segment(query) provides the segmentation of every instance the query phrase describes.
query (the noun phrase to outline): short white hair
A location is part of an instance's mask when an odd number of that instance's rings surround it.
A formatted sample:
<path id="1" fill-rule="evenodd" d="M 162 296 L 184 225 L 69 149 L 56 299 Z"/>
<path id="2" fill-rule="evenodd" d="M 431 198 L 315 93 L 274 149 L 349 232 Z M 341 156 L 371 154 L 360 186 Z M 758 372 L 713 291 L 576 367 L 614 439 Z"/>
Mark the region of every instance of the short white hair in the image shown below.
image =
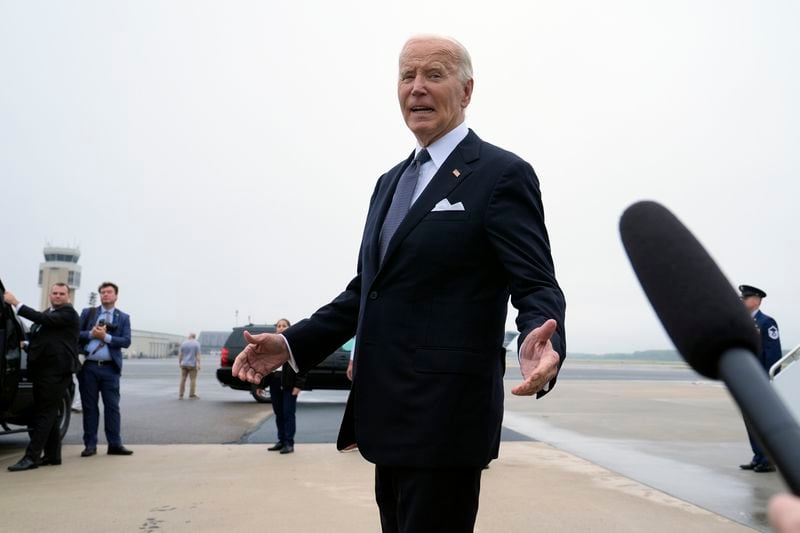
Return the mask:
<path id="1" fill-rule="evenodd" d="M 457 76 L 461 83 L 465 85 L 469 80 L 473 78 L 473 69 L 470 55 L 465 46 L 455 39 L 451 37 L 433 34 L 416 34 L 407 39 L 400 54 L 400 59 L 409 43 L 416 41 L 431 40 L 437 40 L 444 41 L 452 45 L 454 54 L 456 56 Z"/>

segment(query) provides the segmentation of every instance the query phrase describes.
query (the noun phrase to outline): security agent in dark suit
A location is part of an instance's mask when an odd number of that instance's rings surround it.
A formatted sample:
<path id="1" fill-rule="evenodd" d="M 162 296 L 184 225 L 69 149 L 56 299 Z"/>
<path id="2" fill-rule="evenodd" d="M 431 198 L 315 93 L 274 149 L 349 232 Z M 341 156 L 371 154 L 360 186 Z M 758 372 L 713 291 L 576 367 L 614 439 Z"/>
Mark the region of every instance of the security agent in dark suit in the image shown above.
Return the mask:
<path id="1" fill-rule="evenodd" d="M 524 382 L 512 390 L 512 394 L 540 396 L 551 390 L 565 353 L 564 298 L 556 280 L 536 175 L 530 165 L 513 154 L 485 142 L 465 126 L 464 118 L 473 90 L 472 69 L 467 51 L 451 38 L 423 37 L 409 39 L 400 55 L 398 97 L 405 121 L 419 143 L 414 153 L 379 179 L 371 200 L 361 244 L 357 275 L 340 295 L 309 318 L 278 334 L 245 335 L 249 344 L 235 361 L 233 373 L 253 383 L 287 360 L 304 372 L 356 334 L 353 383 L 337 443 L 340 450 L 356 442 L 363 457 L 376 464 L 376 497 L 384 532 L 472 531 L 477 513 L 481 468 L 498 455 L 503 407 L 504 350 L 502 345 L 508 298 L 519 311 L 520 361 Z"/>
<path id="2" fill-rule="evenodd" d="M 24 457 L 17 463 L 8 467 L 11 472 L 33 469 L 41 465 L 61 465 L 61 437 L 57 418 L 58 408 L 71 382 L 72 373 L 78 369 L 78 338 L 79 326 L 78 315 L 69 302 L 69 290 L 66 284 L 58 283 L 51 286 L 50 297 L 51 307 L 42 313 L 24 305 L 10 292 L 4 292 L 4 302 L 15 307 L 17 314 L 34 322 L 28 348 L 28 373 L 33 385 L 35 415 L 29 444 Z"/>
<path id="3" fill-rule="evenodd" d="M 119 407 L 120 395 L 120 379 L 122 368 L 122 348 L 127 348 L 131 342 L 130 316 L 115 307 L 118 296 L 118 286 L 110 282 L 103 282 L 98 289 L 102 306 L 82 309 L 80 320 L 80 345 L 86 357 L 78 376 L 83 412 L 83 439 L 85 447 L 81 453 L 81 457 L 89 457 L 97 454 L 97 434 L 99 423 L 99 397 L 102 396 L 104 415 L 104 427 L 108 446 L 107 455 L 132 455 L 133 451 L 123 446 L 121 434 L 121 416 Z"/>
<path id="4" fill-rule="evenodd" d="M 781 358 L 782 354 L 778 325 L 774 319 L 760 310 L 761 300 L 767 296 L 764 291 L 756 287 L 748 285 L 740 285 L 739 288 L 743 302 L 752 315 L 756 326 L 760 333 L 762 350 L 760 356 L 760 362 L 766 373 Z M 745 420 L 752 450 L 754 455 L 750 463 L 740 465 L 740 469 L 753 471 L 759 473 L 774 472 L 775 468 L 771 463 L 757 439 Z"/>

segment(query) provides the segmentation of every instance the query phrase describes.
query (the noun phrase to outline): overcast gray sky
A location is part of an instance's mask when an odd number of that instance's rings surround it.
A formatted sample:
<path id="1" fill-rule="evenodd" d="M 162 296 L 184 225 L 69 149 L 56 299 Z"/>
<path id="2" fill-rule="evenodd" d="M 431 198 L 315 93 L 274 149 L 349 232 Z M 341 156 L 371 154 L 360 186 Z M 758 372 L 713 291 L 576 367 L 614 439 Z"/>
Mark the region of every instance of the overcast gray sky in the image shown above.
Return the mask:
<path id="1" fill-rule="evenodd" d="M 792 1 L 483 1 L 394 2 L 135 1 L 0 1 L 0 170 L 3 228 L 0 277 L 22 300 L 38 305 L 37 273 L 44 244 L 80 246 L 83 280 L 75 307 L 85 307 L 90 291 L 106 278 L 120 284 L 119 307 L 132 315 L 133 328 L 175 333 L 233 327 L 237 309 L 240 323 L 303 318 L 335 296 L 353 276 L 366 209 L 376 178 L 411 152 L 415 140 L 402 121 L 396 98 L 397 55 L 406 37 L 416 33 L 442 33 L 458 38 L 472 53 L 476 82 L 466 121 L 483 139 L 513 151 L 532 163 L 539 176 L 558 277 L 568 299 L 567 336 L 570 351 L 598 353 L 672 347 L 634 278 L 616 230 L 621 211 L 637 199 L 655 199 L 673 210 L 702 241 L 733 283 L 751 283 L 770 293 L 762 308 L 781 325 L 784 349 L 800 342 L 799 226 L 800 176 L 800 4 Z"/>

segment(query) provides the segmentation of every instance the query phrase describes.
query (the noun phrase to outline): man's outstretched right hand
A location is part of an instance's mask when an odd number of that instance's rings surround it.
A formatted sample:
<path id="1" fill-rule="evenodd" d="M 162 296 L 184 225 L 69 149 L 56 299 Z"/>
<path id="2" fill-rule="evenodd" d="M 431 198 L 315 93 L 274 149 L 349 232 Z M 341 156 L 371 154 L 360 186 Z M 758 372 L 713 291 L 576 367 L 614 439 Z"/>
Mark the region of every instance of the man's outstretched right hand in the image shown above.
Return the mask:
<path id="1" fill-rule="evenodd" d="M 288 361 L 289 355 L 285 340 L 280 334 L 266 333 L 252 335 L 245 330 L 244 336 L 248 344 L 242 352 L 236 357 L 232 370 L 232 374 L 241 380 L 257 384 L 261 382 L 264 377 Z"/>

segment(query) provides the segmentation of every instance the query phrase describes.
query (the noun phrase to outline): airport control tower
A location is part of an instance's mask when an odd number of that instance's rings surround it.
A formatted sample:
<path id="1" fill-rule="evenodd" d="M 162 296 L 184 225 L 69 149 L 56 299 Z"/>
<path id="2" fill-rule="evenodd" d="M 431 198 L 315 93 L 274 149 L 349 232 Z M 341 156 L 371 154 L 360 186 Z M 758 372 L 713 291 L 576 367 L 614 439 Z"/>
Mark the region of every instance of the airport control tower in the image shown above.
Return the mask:
<path id="1" fill-rule="evenodd" d="M 75 291 L 80 287 L 81 268 L 77 263 L 80 256 L 80 250 L 76 248 L 46 246 L 43 251 L 45 259 L 40 265 L 38 283 L 42 290 L 41 295 L 40 309 L 45 309 L 50 306 L 49 297 L 49 291 L 54 283 L 65 283 L 69 286 L 70 301 L 74 304 Z"/>

